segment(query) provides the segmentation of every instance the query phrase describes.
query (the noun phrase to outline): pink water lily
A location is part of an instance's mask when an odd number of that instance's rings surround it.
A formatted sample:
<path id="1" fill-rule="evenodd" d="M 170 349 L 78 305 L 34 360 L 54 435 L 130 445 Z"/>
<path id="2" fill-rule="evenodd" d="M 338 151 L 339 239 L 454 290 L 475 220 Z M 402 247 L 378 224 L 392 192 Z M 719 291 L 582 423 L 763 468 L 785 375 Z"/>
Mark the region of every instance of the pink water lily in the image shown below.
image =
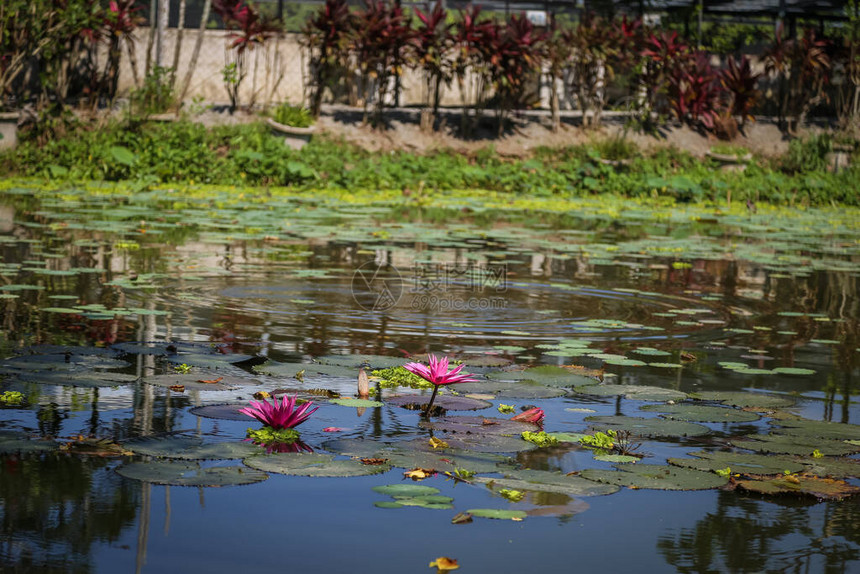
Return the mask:
<path id="1" fill-rule="evenodd" d="M 251 401 L 249 406 L 239 410 L 240 413 L 253 417 L 265 425 L 277 430 L 296 427 L 307 420 L 318 408 L 309 409 L 314 402 L 309 401 L 297 407 L 296 402 L 297 397 L 291 397 L 284 395 L 280 404 L 277 398 L 273 398 L 274 405 L 265 400 L 259 401 Z"/>
<path id="2" fill-rule="evenodd" d="M 477 382 L 477 380 L 470 378 L 472 374 L 459 372 L 463 369 L 463 365 L 459 365 L 448 372 L 449 360 L 446 356 L 438 360 L 434 355 L 428 355 L 429 367 L 417 362 L 407 363 L 404 368 L 437 386 L 467 382 Z"/>
<path id="3" fill-rule="evenodd" d="M 433 384 L 434 388 L 431 398 L 423 414 L 424 417 L 428 417 L 437 393 L 440 386 L 466 382 L 478 382 L 468 373 L 461 373 L 464 365 L 460 365 L 454 368 L 449 372 L 449 360 L 446 356 L 438 360 L 433 354 L 428 354 L 429 367 L 417 362 L 408 363 L 403 367 L 408 371 L 421 377 Z"/>

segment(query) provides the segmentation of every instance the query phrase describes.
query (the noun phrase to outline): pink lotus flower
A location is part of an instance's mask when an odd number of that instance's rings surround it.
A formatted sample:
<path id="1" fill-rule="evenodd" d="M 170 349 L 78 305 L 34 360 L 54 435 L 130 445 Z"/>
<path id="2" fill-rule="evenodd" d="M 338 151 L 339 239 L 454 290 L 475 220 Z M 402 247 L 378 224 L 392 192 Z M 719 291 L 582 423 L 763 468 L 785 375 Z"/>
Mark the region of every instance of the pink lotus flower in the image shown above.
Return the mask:
<path id="1" fill-rule="evenodd" d="M 407 363 L 404 368 L 437 386 L 467 382 L 477 382 L 477 379 L 468 378 L 472 375 L 468 373 L 460 373 L 464 365 L 460 365 L 448 372 L 449 360 L 446 356 L 438 360 L 434 355 L 428 355 L 429 363 L 429 367 L 417 362 Z"/>
<path id="2" fill-rule="evenodd" d="M 460 373 L 464 365 L 459 365 L 448 372 L 449 361 L 447 357 L 438 359 L 433 355 L 428 354 L 429 367 L 417 362 L 408 363 L 403 367 L 408 371 L 421 377 L 433 384 L 434 388 L 431 398 L 422 416 L 428 417 L 440 386 L 466 382 L 478 382 L 468 373 Z"/>
<path id="3" fill-rule="evenodd" d="M 512 421 L 528 422 L 538 424 L 542 424 L 545 417 L 545 414 L 543 410 L 539 408 L 531 408 L 511 418 Z"/>
<path id="4" fill-rule="evenodd" d="M 265 425 L 277 430 L 295 427 L 304 422 L 316 411 L 318 407 L 309 410 L 313 402 L 309 401 L 296 408 L 296 397 L 290 397 L 284 395 L 280 404 L 277 398 L 273 398 L 274 405 L 265 400 L 259 401 L 251 401 L 249 406 L 238 411 L 256 419 Z"/>

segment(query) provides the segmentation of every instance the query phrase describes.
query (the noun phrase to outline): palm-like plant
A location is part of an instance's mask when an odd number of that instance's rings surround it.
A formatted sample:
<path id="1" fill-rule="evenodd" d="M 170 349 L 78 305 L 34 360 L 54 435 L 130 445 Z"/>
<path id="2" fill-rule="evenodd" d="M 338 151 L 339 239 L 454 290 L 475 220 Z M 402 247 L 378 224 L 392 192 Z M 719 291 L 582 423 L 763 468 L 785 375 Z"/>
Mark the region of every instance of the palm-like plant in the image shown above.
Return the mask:
<path id="1" fill-rule="evenodd" d="M 726 68 L 721 72 L 720 79 L 722 85 L 728 93 L 729 100 L 728 107 L 731 115 L 740 118 L 740 126 L 742 130 L 747 119 L 754 120 L 751 111 L 757 103 L 761 93 L 756 87 L 761 73 L 752 71 L 749 59 L 744 55 L 738 63 L 733 56 L 729 56 Z"/>
<path id="2" fill-rule="evenodd" d="M 410 51 L 413 65 L 423 71 L 425 84 L 425 105 L 427 109 L 422 117 L 422 127 L 432 130 L 437 116 L 442 94 L 442 86 L 449 86 L 453 77 L 453 55 L 452 51 L 454 39 L 452 33 L 453 24 L 448 21 L 448 12 L 438 0 L 432 11 L 426 14 L 417 8 L 413 10 L 421 23 L 414 32 L 410 46 Z"/>
<path id="3" fill-rule="evenodd" d="M 350 11 L 346 0 L 326 0 L 325 4 L 307 21 L 300 40 L 304 49 L 308 52 L 309 64 L 310 109 L 315 118 L 319 117 L 323 94 L 326 88 L 332 89 L 346 70 L 346 78 L 350 77 L 349 68 L 350 50 L 355 22 L 355 17 Z"/>

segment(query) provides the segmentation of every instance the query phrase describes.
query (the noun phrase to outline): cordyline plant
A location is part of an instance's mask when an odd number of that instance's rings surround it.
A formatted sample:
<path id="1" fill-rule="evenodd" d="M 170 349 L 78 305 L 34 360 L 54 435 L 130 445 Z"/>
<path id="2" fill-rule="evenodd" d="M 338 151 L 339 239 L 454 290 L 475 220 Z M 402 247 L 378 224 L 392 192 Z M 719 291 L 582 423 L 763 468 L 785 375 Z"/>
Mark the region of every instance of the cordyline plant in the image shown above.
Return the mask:
<path id="1" fill-rule="evenodd" d="M 640 121 L 645 128 L 652 126 L 652 114 L 661 112 L 659 105 L 659 97 L 667 95 L 669 84 L 669 78 L 689 58 L 690 48 L 678 35 L 676 31 L 671 32 L 651 33 L 645 41 L 645 46 L 641 53 L 642 58 L 639 85 L 640 91 L 638 105 L 640 112 Z"/>
<path id="2" fill-rule="evenodd" d="M 573 49 L 564 30 L 558 25 L 553 14 L 543 44 L 542 58 L 550 90 L 550 105 L 552 129 L 556 133 L 560 127 L 560 105 L 559 90 L 572 56 Z"/>
<path id="3" fill-rule="evenodd" d="M 829 80 L 828 75 L 831 65 L 830 58 L 827 51 L 831 43 L 826 39 L 818 39 L 813 28 L 806 28 L 800 38 L 783 39 L 781 27 L 777 28 L 774 44 L 764 54 L 766 74 L 777 77 L 779 84 L 778 112 L 781 126 L 793 133 L 804 121 L 812 107 L 827 100 L 825 88 Z"/>
<path id="4" fill-rule="evenodd" d="M 354 52 L 363 83 L 361 92 L 364 96 L 365 120 L 367 120 L 367 106 L 372 96 L 374 103 L 373 125 L 380 125 L 382 121 L 382 113 L 389 95 L 394 88 L 393 83 L 402 73 L 407 47 L 412 35 L 411 27 L 400 6 L 387 0 L 366 0 L 364 9 L 356 13 L 356 25 L 353 31 L 354 43 Z M 396 92 L 393 99 L 397 99 Z"/>
<path id="5" fill-rule="evenodd" d="M 416 7 L 413 11 L 421 23 L 414 32 L 410 44 L 410 54 L 413 66 L 423 72 L 425 93 L 425 110 L 421 117 L 421 128 L 427 131 L 433 131 L 441 100 L 443 86 L 450 86 L 453 76 L 453 50 L 454 39 L 452 33 L 453 24 L 448 21 L 448 12 L 438 0 L 432 11 L 426 14 Z"/>
<path id="6" fill-rule="evenodd" d="M 430 400 L 422 416 L 426 418 L 430 413 L 439 388 L 441 386 L 452 384 L 468 382 L 477 382 L 476 379 L 472 379 L 470 373 L 461 373 L 464 365 L 459 365 L 448 372 L 449 359 L 445 357 L 438 359 L 432 354 L 428 356 L 429 367 L 417 362 L 407 363 L 404 368 L 414 374 L 420 376 L 434 385 L 433 392 Z"/>
<path id="7" fill-rule="evenodd" d="M 751 111 L 757 103 L 761 93 L 756 87 L 761 73 L 752 71 L 749 59 L 744 55 L 738 63 L 732 55 L 727 58 L 727 67 L 720 73 L 720 81 L 728 97 L 728 110 L 732 117 L 737 118 L 742 132 L 747 120 L 754 120 Z"/>
<path id="8" fill-rule="evenodd" d="M 461 124 L 462 135 L 468 137 L 473 123 L 477 123 L 484 101 L 485 91 L 491 80 L 489 62 L 492 56 L 492 45 L 499 33 L 497 24 L 493 20 L 481 19 L 481 6 L 474 5 L 460 12 L 460 18 L 455 25 L 454 39 L 455 51 L 453 70 L 459 88 L 462 109 Z M 471 100 L 474 118 L 473 122 L 469 120 L 469 104 Z"/>
<path id="9" fill-rule="evenodd" d="M 695 128 L 701 126 L 708 130 L 714 130 L 719 115 L 722 92 L 719 72 L 710 64 L 709 57 L 706 53 L 699 51 L 678 59 L 670 69 L 668 75 L 668 97 L 672 111 L 678 120 Z"/>
<path id="10" fill-rule="evenodd" d="M 225 57 L 226 63 L 223 71 L 224 81 L 230 100 L 230 112 L 233 113 L 239 106 L 239 99 L 240 87 L 248 72 L 247 65 L 247 54 L 257 46 L 262 46 L 279 31 L 279 25 L 265 17 L 261 16 L 259 12 L 244 0 L 213 0 L 212 5 L 213 10 L 222 18 L 228 31 L 228 43 L 225 50 Z"/>
<path id="11" fill-rule="evenodd" d="M 512 15 L 504 27 L 493 27 L 493 33 L 486 36 L 485 56 L 490 72 L 490 76 L 497 100 L 498 134 L 501 135 L 506 117 L 511 110 L 521 107 L 524 103 L 528 82 L 532 77 L 533 70 L 539 70 L 541 47 L 545 34 L 537 32 L 526 16 Z"/>
<path id="12" fill-rule="evenodd" d="M 308 81 L 310 109 L 315 118 L 319 117 L 323 94 L 326 89 L 333 91 L 342 78 L 346 78 L 348 83 L 352 75 L 350 71 L 350 51 L 355 21 L 354 15 L 350 11 L 346 0 L 326 0 L 325 4 L 308 20 L 303 30 L 300 41 L 308 56 L 309 82 Z"/>

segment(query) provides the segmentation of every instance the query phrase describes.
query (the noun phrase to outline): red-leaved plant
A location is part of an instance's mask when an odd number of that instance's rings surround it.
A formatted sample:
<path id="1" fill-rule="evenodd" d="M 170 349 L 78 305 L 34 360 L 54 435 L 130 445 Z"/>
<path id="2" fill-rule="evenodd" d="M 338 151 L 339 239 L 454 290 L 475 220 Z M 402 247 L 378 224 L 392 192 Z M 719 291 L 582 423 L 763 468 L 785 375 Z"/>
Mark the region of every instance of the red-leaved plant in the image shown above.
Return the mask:
<path id="1" fill-rule="evenodd" d="M 319 117 L 324 91 L 328 89 L 334 91 L 342 77 L 350 78 L 352 73 L 349 73 L 350 51 L 355 20 L 354 16 L 350 11 L 346 0 L 326 0 L 325 4 L 307 21 L 300 40 L 308 55 L 309 65 L 309 93 L 310 109 L 315 118 Z"/>
<path id="2" fill-rule="evenodd" d="M 437 0 L 432 11 L 426 14 L 414 7 L 415 14 L 421 23 L 414 32 L 410 46 L 410 52 L 413 65 L 424 73 L 425 93 L 425 112 L 422 116 L 422 128 L 432 131 L 440 104 L 443 86 L 449 86 L 453 76 L 453 46 L 454 40 L 452 32 L 453 24 L 448 21 L 448 13 L 439 0 Z"/>
<path id="3" fill-rule="evenodd" d="M 668 94 L 671 107 L 676 118 L 692 127 L 704 126 L 707 130 L 713 130 L 719 113 L 722 88 L 718 71 L 710 64 L 709 57 L 706 53 L 699 51 L 683 59 L 676 60 L 668 75 Z"/>
<path id="4" fill-rule="evenodd" d="M 720 81 L 728 96 L 728 110 L 732 116 L 739 119 L 739 125 L 742 131 L 747 119 L 754 121 L 752 110 L 757 103 L 761 93 L 756 87 L 761 73 L 752 71 L 750 61 L 745 55 L 737 62 L 733 56 L 728 56 L 727 67 L 721 71 Z"/>

